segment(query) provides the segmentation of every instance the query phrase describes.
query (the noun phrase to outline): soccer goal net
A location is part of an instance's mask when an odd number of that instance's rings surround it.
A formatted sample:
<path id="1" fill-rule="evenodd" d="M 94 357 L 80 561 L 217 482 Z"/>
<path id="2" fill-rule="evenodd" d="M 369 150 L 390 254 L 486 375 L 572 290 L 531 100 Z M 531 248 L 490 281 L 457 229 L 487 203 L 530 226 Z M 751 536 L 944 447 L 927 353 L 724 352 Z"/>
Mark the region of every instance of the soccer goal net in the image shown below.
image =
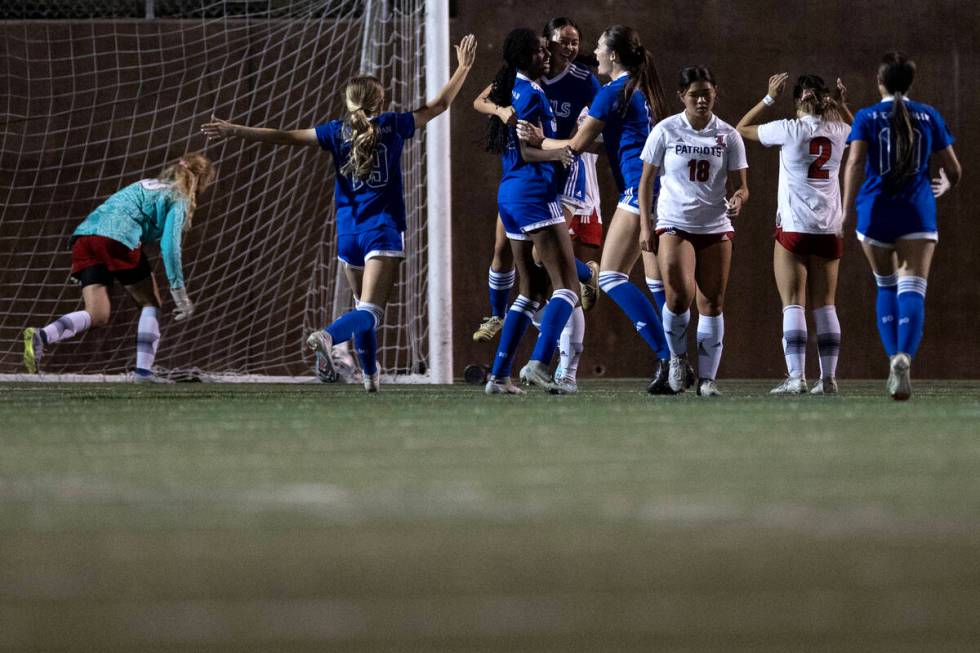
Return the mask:
<path id="1" fill-rule="evenodd" d="M 153 176 L 186 151 L 203 151 L 217 163 L 218 181 L 200 198 L 193 228 L 185 234 L 184 269 L 196 313 L 188 321 L 174 322 L 158 250 L 147 246 L 158 279 L 164 282 L 160 346 L 155 364 L 164 372 L 211 380 L 313 379 L 314 358 L 305 348 L 305 336 L 351 306 L 351 294 L 336 258 L 332 160 L 319 148 L 294 148 L 233 141 L 208 145 L 199 129 L 212 115 L 254 126 L 304 129 L 344 115 L 342 86 L 353 74 L 368 73 L 381 77 L 391 109 L 412 110 L 426 98 L 427 66 L 430 85 L 448 78 L 448 19 L 445 0 L 294 0 L 194 2 L 187 0 L 0 2 L 0 86 L 5 89 L 0 111 L 0 240 L 0 283 L 4 306 L 0 314 L 0 373 L 7 379 L 22 372 L 22 329 L 40 326 L 80 307 L 81 289 L 69 283 L 69 235 L 91 210 L 124 185 Z M 407 257 L 378 335 L 380 366 L 390 380 L 450 381 L 447 278 L 448 269 L 448 224 L 430 224 L 429 215 L 448 222 L 448 178 L 431 193 L 425 181 L 447 173 L 448 116 L 407 143 L 403 160 L 408 229 L 405 235 Z M 110 291 L 113 313 L 110 325 L 48 349 L 41 364 L 42 377 L 60 379 L 113 378 L 134 368 L 137 309 L 118 285 Z"/>

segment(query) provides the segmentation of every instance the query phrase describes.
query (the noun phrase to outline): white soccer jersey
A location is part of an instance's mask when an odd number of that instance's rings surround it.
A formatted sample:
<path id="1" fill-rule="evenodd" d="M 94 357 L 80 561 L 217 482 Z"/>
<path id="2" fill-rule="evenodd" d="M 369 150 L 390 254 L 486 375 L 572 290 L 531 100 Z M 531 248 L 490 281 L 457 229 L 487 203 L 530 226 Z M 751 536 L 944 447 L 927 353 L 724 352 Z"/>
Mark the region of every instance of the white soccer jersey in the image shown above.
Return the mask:
<path id="1" fill-rule="evenodd" d="M 705 128 L 699 131 L 692 128 L 683 112 L 666 118 L 655 125 L 648 138 L 641 154 L 642 161 L 660 167 L 661 187 L 657 207 L 657 228 L 673 227 L 694 234 L 720 233 L 732 230 L 731 222 L 726 213 L 726 184 L 728 172 L 748 168 L 743 139 L 732 126 L 713 116 Z"/>
<path id="2" fill-rule="evenodd" d="M 759 143 L 767 147 L 780 146 L 780 171 L 778 185 L 777 225 L 785 231 L 818 234 L 841 233 L 843 216 L 841 205 L 839 178 L 840 164 L 851 127 L 842 121 L 827 121 L 815 116 L 806 115 L 799 119 L 779 120 L 758 126 Z"/>
<path id="3" fill-rule="evenodd" d="M 597 179 L 596 164 L 599 155 L 584 151 L 580 156 L 582 160 L 582 171 L 584 175 L 584 181 L 585 201 L 573 208 L 573 215 L 581 216 L 583 224 L 589 222 L 594 211 L 598 219 L 598 223 L 602 223 L 599 188 Z"/>

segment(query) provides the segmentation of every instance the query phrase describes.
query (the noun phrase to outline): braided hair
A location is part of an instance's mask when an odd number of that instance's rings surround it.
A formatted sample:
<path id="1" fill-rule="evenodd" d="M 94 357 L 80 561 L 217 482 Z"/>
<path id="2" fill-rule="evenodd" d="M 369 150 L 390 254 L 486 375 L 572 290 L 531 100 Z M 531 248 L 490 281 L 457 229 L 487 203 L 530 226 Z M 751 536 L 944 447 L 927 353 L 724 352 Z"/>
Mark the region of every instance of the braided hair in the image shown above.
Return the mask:
<path id="1" fill-rule="evenodd" d="M 384 99 L 384 90 L 379 80 L 372 76 L 360 76 L 351 79 L 347 84 L 344 92 L 347 108 L 349 112 L 345 126 L 350 131 L 351 149 L 348 159 L 341 168 L 341 174 L 359 180 L 364 180 L 370 176 L 374 163 L 374 156 L 379 134 L 379 127 L 370 119 L 381 112 Z"/>
<path id="2" fill-rule="evenodd" d="M 512 102 L 511 96 L 518 70 L 527 68 L 531 65 L 532 59 L 540 45 L 539 36 L 532 30 L 525 28 L 516 28 L 509 33 L 504 41 L 503 54 L 504 64 L 497 72 L 492 83 L 488 99 L 499 106 L 509 106 Z M 496 116 L 491 116 L 488 123 L 485 150 L 495 154 L 502 154 L 507 148 L 509 136 L 509 128 Z"/>

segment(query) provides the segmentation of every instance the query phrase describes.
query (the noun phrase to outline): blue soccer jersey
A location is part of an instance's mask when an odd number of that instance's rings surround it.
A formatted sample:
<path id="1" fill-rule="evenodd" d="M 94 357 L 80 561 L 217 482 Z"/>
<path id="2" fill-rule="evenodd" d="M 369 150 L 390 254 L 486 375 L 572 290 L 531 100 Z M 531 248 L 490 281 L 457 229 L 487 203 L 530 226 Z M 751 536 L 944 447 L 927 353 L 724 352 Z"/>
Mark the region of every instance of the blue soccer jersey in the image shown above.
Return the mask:
<path id="1" fill-rule="evenodd" d="M 620 193 L 639 187 L 643 163 L 639 157 L 651 129 L 652 117 L 644 96 L 639 90 L 634 91 L 624 116 L 622 115 L 620 98 L 624 88 L 629 81 L 629 75 L 623 75 L 602 87 L 595 96 L 590 107 L 589 115 L 605 123 L 602 134 L 613 175 Z"/>
<path id="2" fill-rule="evenodd" d="M 589 106 L 601 86 L 597 78 L 588 68 L 580 64 L 572 63 L 563 72 L 551 79 L 542 78 L 538 81 L 549 101 L 556 120 L 556 139 L 569 139 L 576 129 L 578 119 L 584 107 Z"/>
<path id="3" fill-rule="evenodd" d="M 316 127 L 315 131 L 318 143 L 323 149 L 332 153 L 336 172 L 335 195 L 337 233 L 342 235 L 358 233 L 393 226 L 399 231 L 406 230 L 406 220 L 401 171 L 401 155 L 405 140 L 412 137 L 416 131 L 413 113 L 395 113 L 387 112 L 373 118 L 380 130 L 371 173 L 367 179 L 359 180 L 344 176 L 340 171 L 349 158 L 351 146 L 350 128 L 338 119 Z"/>
<path id="4" fill-rule="evenodd" d="M 527 162 L 522 158 L 515 128 L 509 126 L 509 135 L 507 148 L 501 156 L 503 172 L 498 192 L 498 203 L 533 203 L 542 205 L 555 201 L 557 194 L 554 182 L 556 168 L 552 162 Z M 533 123 L 540 123 L 546 137 L 555 138 L 556 125 L 549 101 L 540 87 L 522 74 L 518 73 L 512 92 L 511 104 L 518 118 Z"/>
<path id="5" fill-rule="evenodd" d="M 905 181 L 902 187 L 892 192 L 885 185 L 887 174 L 895 164 L 894 143 L 890 122 L 893 100 L 887 99 L 872 106 L 858 110 L 847 142 L 860 141 L 867 143 L 866 178 L 858 192 L 855 204 L 858 216 L 858 232 L 867 236 L 870 223 L 887 219 L 893 223 L 878 239 L 888 242 L 907 233 L 934 232 L 936 206 L 929 179 L 929 159 L 932 154 L 950 146 L 954 140 L 940 114 L 932 107 L 918 102 L 906 101 L 914 131 L 914 144 L 918 166 L 914 175 Z"/>

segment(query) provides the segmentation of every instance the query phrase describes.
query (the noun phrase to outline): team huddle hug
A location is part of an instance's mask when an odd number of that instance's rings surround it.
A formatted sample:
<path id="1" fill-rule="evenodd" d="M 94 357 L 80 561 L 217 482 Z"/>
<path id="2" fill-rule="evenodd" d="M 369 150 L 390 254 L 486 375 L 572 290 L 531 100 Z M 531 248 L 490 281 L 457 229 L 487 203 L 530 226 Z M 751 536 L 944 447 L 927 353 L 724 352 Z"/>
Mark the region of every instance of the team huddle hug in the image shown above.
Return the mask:
<path id="1" fill-rule="evenodd" d="M 726 333 L 724 310 L 738 219 L 750 198 L 746 140 L 779 150 L 778 194 L 776 213 L 772 266 L 782 306 L 782 345 L 788 374 L 772 395 L 836 394 L 841 331 L 835 303 L 845 230 L 855 230 L 877 286 L 876 323 L 888 364 L 887 394 L 898 401 L 911 397 L 910 369 L 922 337 L 927 280 L 938 237 L 935 200 L 960 182 L 961 170 L 946 123 L 935 108 L 908 98 L 916 64 L 902 52 L 887 52 L 876 68 L 880 102 L 852 113 L 842 79 L 831 84 L 814 74 L 772 74 L 759 102 L 728 122 L 714 113 L 719 82 L 708 65 L 687 65 L 665 91 L 652 53 L 633 28 L 615 24 L 598 35 L 592 57 L 582 52 L 585 35 L 573 19 L 557 16 L 538 31 L 525 28 L 510 30 L 502 44 L 500 69 L 473 101 L 473 109 L 487 117 L 483 148 L 501 159 L 495 235 L 488 277 L 490 311 L 472 337 L 479 342 L 499 340 L 484 390 L 489 395 L 525 395 L 518 381 L 553 394 L 575 394 L 588 315 L 603 292 L 634 327 L 639 351 L 648 348 L 651 374 L 646 390 L 656 396 L 691 391 L 704 398 L 722 395 L 718 377 Z M 296 147 L 317 147 L 328 152 L 334 165 L 337 255 L 354 296 L 354 308 L 306 338 L 322 375 L 335 375 L 339 347 L 354 346 L 368 393 L 380 388 L 377 335 L 405 255 L 406 212 L 401 165 L 404 143 L 453 104 L 476 60 L 477 40 L 469 34 L 456 45 L 457 68 L 435 97 L 412 111 L 388 111 L 382 81 L 370 76 L 356 76 L 344 86 L 345 115 L 312 128 L 291 130 L 246 126 L 214 116 L 200 128 L 210 142 L 233 139 Z M 24 363 L 29 373 L 38 373 L 42 357 L 56 343 L 109 323 L 109 289 L 117 280 L 141 308 L 137 331 L 134 382 L 168 383 L 153 371 L 160 336 L 161 293 L 141 246 L 158 241 L 178 320 L 190 318 L 195 310 L 183 275 L 182 245 L 200 196 L 214 180 L 214 166 L 204 153 L 187 153 L 154 178 L 137 181 L 114 194 L 88 216 L 72 234 L 72 276 L 81 284 L 84 307 L 24 333 Z M 618 192 L 613 213 L 604 220 L 596 168 L 604 157 Z M 820 375 L 811 386 L 805 379 L 808 305 L 816 332 Z M 515 376 L 512 371 L 517 349 L 532 324 L 538 329 L 533 353 Z M 784 94 L 792 96 L 792 116 L 781 119 L 777 105 Z M 637 261 L 642 261 L 646 289 L 629 280 Z M 938 158 L 939 178 L 929 179 L 931 157 Z M 687 351 L 693 321 L 697 354 Z"/>

